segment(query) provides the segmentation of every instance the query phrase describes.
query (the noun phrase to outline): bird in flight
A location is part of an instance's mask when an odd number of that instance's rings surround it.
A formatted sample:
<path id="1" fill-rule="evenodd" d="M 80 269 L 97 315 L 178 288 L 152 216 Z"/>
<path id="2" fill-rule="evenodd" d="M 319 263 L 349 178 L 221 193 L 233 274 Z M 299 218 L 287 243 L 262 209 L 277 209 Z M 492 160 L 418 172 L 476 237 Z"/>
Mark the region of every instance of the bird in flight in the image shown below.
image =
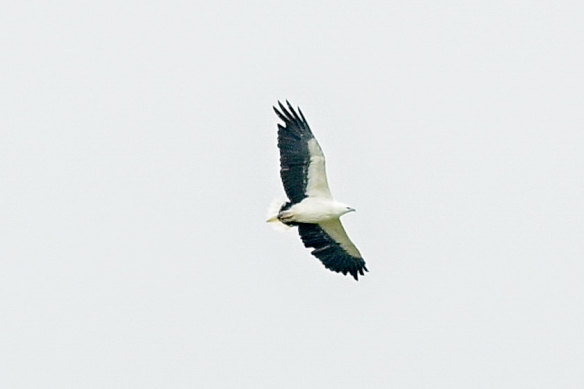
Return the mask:
<path id="1" fill-rule="evenodd" d="M 287 100 L 287 108 L 279 101 L 279 108 L 273 107 L 276 114 L 283 121 L 283 125 L 278 124 L 278 145 L 280 152 L 280 174 L 288 200 L 275 202 L 270 205 L 267 222 L 282 227 L 296 227 L 305 246 L 314 249 L 310 252 L 321 261 L 326 268 L 344 275 L 351 274 L 355 280 L 367 270 L 364 260 L 359 251 L 347 235 L 340 221 L 340 216 L 356 210 L 333 199 L 327 181 L 325 166 L 325 158 L 321 148 L 300 109 L 296 112 Z"/>

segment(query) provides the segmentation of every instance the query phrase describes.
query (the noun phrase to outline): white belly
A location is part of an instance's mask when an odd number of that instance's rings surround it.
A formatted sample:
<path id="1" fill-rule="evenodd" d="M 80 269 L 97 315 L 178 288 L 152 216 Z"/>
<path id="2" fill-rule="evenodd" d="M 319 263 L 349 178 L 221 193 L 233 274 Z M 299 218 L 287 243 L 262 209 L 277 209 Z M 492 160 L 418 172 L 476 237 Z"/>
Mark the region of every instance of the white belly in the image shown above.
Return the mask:
<path id="1" fill-rule="evenodd" d="M 289 209 L 294 216 L 294 221 L 302 223 L 317 223 L 328 220 L 338 218 L 340 215 L 334 201 L 330 199 L 322 198 L 308 197 L 301 201 L 301 202 L 294 205 Z"/>

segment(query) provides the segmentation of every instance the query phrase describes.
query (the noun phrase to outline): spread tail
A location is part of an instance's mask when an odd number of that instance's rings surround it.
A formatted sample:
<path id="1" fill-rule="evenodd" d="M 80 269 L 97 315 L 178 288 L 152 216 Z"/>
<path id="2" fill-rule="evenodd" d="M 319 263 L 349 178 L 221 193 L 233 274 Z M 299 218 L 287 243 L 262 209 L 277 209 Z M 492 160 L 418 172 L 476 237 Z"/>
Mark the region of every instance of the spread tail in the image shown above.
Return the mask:
<path id="1" fill-rule="evenodd" d="M 281 231 L 285 231 L 291 228 L 291 227 L 283 223 L 278 219 L 278 215 L 283 205 L 288 201 L 279 198 L 273 200 L 268 207 L 267 212 L 266 218 L 267 218 L 266 222 L 270 224 L 275 230 Z"/>

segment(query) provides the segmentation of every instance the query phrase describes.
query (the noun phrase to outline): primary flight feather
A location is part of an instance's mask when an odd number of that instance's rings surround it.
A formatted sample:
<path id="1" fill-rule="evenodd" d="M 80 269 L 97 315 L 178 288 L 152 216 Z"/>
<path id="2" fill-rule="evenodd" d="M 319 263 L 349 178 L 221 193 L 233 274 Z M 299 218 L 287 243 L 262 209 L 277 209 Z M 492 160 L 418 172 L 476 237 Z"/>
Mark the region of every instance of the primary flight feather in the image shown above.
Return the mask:
<path id="1" fill-rule="evenodd" d="M 302 241 L 307 248 L 313 248 L 311 253 L 323 263 L 325 267 L 333 271 L 352 275 L 356 280 L 367 271 L 364 260 L 359 251 L 348 237 L 340 221 L 340 216 L 355 210 L 345 204 L 333 199 L 327 181 L 325 166 L 325 157 L 304 116 L 300 109 L 296 112 L 287 100 L 287 109 L 282 103 L 278 102 L 279 109 L 274 107 L 275 112 L 285 125 L 278 124 L 278 145 L 280 152 L 280 173 L 284 188 L 289 200 L 273 204 L 270 208 L 268 222 L 289 227 L 297 226 Z"/>

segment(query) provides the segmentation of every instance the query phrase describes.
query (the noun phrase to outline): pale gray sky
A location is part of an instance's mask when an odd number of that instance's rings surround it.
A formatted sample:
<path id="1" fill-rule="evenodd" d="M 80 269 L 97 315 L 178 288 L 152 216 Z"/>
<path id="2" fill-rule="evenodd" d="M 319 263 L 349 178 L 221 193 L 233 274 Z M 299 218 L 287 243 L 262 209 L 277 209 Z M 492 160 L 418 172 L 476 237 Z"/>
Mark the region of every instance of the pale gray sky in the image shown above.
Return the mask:
<path id="1" fill-rule="evenodd" d="M 584 388 L 584 101 L 583 8 L 580 1 L 236 2 L 26 2 L 4 3 L 0 18 L 1 63 L 0 124 L 0 388 Z M 328 271 L 302 245 L 295 231 L 279 234 L 264 223 L 265 208 L 272 199 L 283 194 L 278 172 L 274 102 L 286 98 L 302 109 L 327 155 L 329 180 L 335 196 L 359 210 L 344 217 L 345 226 L 366 259 L 370 272 L 358 282 Z"/>

